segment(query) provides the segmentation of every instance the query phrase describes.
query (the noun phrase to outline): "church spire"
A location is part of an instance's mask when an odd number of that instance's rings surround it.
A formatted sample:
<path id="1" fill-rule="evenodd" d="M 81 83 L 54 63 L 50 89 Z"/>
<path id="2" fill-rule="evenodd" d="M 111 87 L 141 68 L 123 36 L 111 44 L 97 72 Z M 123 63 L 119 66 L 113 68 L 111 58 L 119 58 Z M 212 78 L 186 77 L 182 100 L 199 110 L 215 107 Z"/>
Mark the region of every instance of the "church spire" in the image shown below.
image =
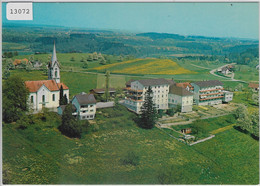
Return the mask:
<path id="1" fill-rule="evenodd" d="M 56 60 L 57 62 L 56 50 L 55 43 L 55 39 L 54 41 L 54 45 L 53 50 L 52 58 L 51 61 L 53 65 Z"/>

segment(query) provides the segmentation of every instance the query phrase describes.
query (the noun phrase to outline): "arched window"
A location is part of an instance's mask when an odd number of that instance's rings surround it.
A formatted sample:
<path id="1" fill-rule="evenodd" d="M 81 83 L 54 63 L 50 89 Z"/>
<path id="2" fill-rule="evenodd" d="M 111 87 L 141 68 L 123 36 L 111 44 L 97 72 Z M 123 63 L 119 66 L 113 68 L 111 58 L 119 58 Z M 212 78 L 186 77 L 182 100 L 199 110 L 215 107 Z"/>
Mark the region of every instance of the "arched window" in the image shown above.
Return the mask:
<path id="1" fill-rule="evenodd" d="M 55 72 L 55 77 L 57 77 L 57 69 Z"/>
<path id="2" fill-rule="evenodd" d="M 52 95 L 52 100 L 55 101 L 55 94 Z"/>
<path id="3" fill-rule="evenodd" d="M 45 103 L 45 95 L 42 95 L 42 102 Z"/>
<path id="4" fill-rule="evenodd" d="M 31 103 L 33 103 L 34 102 L 33 97 L 32 95 L 31 97 Z"/>

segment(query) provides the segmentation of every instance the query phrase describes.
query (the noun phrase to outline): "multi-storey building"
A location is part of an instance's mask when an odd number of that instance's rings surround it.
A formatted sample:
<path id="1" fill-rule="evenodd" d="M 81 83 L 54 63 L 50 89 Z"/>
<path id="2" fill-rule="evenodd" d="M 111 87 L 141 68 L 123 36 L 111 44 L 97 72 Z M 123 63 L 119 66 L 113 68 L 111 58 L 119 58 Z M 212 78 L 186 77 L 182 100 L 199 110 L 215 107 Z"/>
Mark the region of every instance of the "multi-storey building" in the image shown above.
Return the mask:
<path id="1" fill-rule="evenodd" d="M 194 100 L 196 105 L 210 105 L 221 104 L 224 97 L 224 92 L 223 83 L 217 80 L 211 80 L 207 81 L 198 81 L 190 84 L 194 87 Z"/>
<path id="2" fill-rule="evenodd" d="M 181 109 L 181 112 L 190 112 L 192 111 L 193 99 L 193 93 L 189 92 L 186 88 L 175 86 L 177 85 L 171 85 L 169 89 L 169 93 L 168 98 L 169 108 L 173 108 L 178 106 L 176 105 L 180 105 Z"/>
<path id="3" fill-rule="evenodd" d="M 156 108 L 159 109 L 164 109 L 162 110 L 168 109 L 168 100 L 169 86 L 175 83 L 171 80 L 161 79 L 145 79 L 141 80 L 134 80 L 136 81 L 131 80 L 130 85 L 126 84 L 128 86 L 126 87 L 127 93 L 126 99 L 124 103 L 124 104 L 128 109 L 140 114 L 141 108 L 143 104 L 145 98 L 145 94 L 148 89 L 149 85 L 150 86 L 153 92 L 153 104 L 154 102 Z"/>
<path id="4" fill-rule="evenodd" d="M 94 119 L 96 111 L 96 100 L 93 94 L 87 94 L 84 92 L 81 93 L 73 97 L 72 102 L 75 108 L 75 112 L 72 114 L 78 116 L 80 120 L 93 119 Z"/>

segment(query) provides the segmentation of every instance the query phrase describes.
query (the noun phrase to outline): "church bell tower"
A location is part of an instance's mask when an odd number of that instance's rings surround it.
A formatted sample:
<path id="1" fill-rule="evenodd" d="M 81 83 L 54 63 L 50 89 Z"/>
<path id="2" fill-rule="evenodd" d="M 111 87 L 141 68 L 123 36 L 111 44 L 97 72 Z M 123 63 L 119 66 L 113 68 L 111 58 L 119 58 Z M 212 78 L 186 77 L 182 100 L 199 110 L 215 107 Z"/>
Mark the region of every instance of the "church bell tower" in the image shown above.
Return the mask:
<path id="1" fill-rule="evenodd" d="M 57 59 L 56 53 L 55 40 L 54 43 L 53 52 L 51 60 L 48 65 L 48 79 L 51 80 L 52 80 L 52 79 L 56 81 L 56 83 L 60 83 L 60 65 Z"/>

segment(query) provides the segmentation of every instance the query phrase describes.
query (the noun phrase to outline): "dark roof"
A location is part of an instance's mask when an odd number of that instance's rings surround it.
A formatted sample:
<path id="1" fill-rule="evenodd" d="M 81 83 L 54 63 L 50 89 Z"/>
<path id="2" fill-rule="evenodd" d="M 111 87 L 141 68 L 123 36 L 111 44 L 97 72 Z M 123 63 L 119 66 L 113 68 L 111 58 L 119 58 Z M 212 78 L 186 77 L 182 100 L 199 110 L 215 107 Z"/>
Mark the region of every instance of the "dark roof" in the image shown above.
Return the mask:
<path id="1" fill-rule="evenodd" d="M 96 100 L 93 94 L 87 94 L 83 92 L 75 96 L 78 101 L 80 105 L 84 105 L 96 103 Z"/>
<path id="2" fill-rule="evenodd" d="M 217 80 L 210 80 L 206 81 L 198 81 L 193 83 L 197 85 L 200 87 L 204 87 L 217 86 L 223 86 L 223 83 L 221 81 Z"/>
<path id="3" fill-rule="evenodd" d="M 65 109 L 66 105 L 61 105 L 59 106 L 62 110 L 62 113 Z M 73 104 L 72 107 L 74 112 L 77 110 L 75 106 Z"/>
<path id="4" fill-rule="evenodd" d="M 90 90 L 96 93 L 105 93 L 105 89 L 92 89 Z M 109 92 L 111 93 L 112 92 L 116 92 L 116 89 L 114 88 L 109 88 Z"/>
<path id="5" fill-rule="evenodd" d="M 191 96 L 194 94 L 190 92 L 184 88 L 175 86 L 176 85 L 171 85 L 169 89 L 169 94 L 175 94 L 181 96 Z"/>
<path id="6" fill-rule="evenodd" d="M 159 85 L 163 85 L 165 84 L 170 85 L 170 82 L 167 80 L 162 78 L 160 79 L 148 79 L 136 80 L 139 81 L 142 85 L 146 86 Z"/>
<path id="7" fill-rule="evenodd" d="M 167 80 L 171 86 L 172 85 L 176 83 L 173 79 L 171 80 Z"/>

